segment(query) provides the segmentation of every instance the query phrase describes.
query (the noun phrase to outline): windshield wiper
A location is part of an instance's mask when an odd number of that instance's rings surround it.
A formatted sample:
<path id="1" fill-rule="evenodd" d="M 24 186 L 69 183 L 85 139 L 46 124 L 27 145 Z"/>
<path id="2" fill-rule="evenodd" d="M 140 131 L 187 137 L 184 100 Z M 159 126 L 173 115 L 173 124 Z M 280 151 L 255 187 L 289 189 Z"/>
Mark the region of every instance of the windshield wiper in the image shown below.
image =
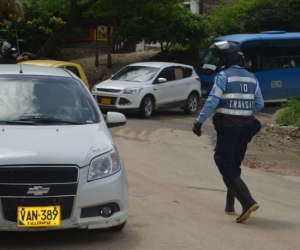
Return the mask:
<path id="1" fill-rule="evenodd" d="M 37 125 L 37 123 L 33 121 L 25 120 L 24 121 L 20 120 L 6 121 L 2 120 L 1 119 L 0 124 L 15 125 Z"/>
<path id="2" fill-rule="evenodd" d="M 71 124 L 78 125 L 85 124 L 81 122 L 69 121 L 70 120 L 57 119 L 53 117 L 48 117 L 36 116 L 34 117 L 22 117 L 16 122 L 32 122 L 36 124 L 47 124 L 51 123 L 58 124 Z"/>

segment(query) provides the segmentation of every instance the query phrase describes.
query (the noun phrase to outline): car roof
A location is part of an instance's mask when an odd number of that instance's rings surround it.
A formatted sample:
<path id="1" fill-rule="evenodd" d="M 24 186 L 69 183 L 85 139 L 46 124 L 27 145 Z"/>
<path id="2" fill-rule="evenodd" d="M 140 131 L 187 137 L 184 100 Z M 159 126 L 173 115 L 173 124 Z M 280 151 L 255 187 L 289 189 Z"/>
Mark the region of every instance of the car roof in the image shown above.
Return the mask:
<path id="1" fill-rule="evenodd" d="M 192 68 L 192 66 L 190 65 L 182 64 L 178 63 L 164 62 L 140 62 L 131 64 L 127 65 L 129 66 L 147 66 L 158 67 L 173 66 L 177 66 L 188 67 Z"/>
<path id="2" fill-rule="evenodd" d="M 28 61 L 24 61 L 17 63 L 20 64 L 28 64 L 33 65 L 46 66 L 55 67 L 63 65 L 70 65 L 68 66 L 74 65 L 78 65 L 78 64 L 71 62 L 64 61 L 52 60 L 26 60 Z"/>
<path id="3" fill-rule="evenodd" d="M 75 78 L 71 75 L 69 71 L 61 68 L 48 67 L 44 67 L 35 65 L 28 65 L 8 64 L 0 64 L 0 75 L 22 75 L 49 76 L 55 76 L 64 77 Z"/>

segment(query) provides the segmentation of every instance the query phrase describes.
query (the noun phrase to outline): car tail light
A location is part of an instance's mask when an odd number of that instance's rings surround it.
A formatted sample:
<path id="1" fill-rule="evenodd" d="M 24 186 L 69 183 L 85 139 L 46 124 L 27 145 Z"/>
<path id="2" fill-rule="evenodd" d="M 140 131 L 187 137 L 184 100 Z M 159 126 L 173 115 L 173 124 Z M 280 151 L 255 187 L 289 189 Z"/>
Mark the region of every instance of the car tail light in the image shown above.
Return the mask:
<path id="1" fill-rule="evenodd" d="M 196 78 L 196 80 L 201 82 L 201 79 L 200 78 Z"/>

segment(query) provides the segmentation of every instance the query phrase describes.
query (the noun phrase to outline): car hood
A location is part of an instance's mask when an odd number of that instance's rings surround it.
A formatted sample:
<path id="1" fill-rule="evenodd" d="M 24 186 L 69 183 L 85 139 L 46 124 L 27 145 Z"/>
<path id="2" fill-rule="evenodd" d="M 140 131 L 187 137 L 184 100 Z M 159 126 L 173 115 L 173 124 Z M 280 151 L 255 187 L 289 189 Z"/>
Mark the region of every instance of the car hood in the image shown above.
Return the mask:
<path id="1" fill-rule="evenodd" d="M 151 84 L 149 83 L 151 82 L 135 82 L 127 81 L 113 80 L 107 79 L 109 80 L 104 81 L 97 85 L 96 84 L 96 88 L 102 88 L 119 89 L 124 89 L 132 87 L 140 87 Z"/>
<path id="2" fill-rule="evenodd" d="M 74 164 L 80 167 L 88 165 L 95 156 L 100 155 L 111 150 L 112 148 L 112 139 L 105 124 L 90 124 L 86 125 L 52 126 L 1 126 L 0 155 L 1 165 L 10 165 L 43 164 Z"/>

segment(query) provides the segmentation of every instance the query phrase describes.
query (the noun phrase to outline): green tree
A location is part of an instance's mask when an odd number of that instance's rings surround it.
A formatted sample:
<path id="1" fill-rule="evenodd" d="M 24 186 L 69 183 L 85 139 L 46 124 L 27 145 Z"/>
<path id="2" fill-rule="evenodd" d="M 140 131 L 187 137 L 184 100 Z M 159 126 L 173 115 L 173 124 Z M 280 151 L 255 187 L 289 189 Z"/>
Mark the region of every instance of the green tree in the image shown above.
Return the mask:
<path id="1" fill-rule="evenodd" d="M 178 44 L 190 47 L 197 47 L 206 36 L 206 27 L 208 24 L 208 20 L 206 16 L 192 13 L 181 4 L 172 2 L 168 3 L 161 3 L 148 1 L 147 3 L 144 3 L 140 10 L 134 17 L 128 18 L 123 18 L 120 26 L 115 36 L 135 41 L 141 41 L 142 39 L 147 43 L 160 43 L 162 51 L 168 51 L 171 44 Z"/>
<path id="2" fill-rule="evenodd" d="M 178 4 L 179 0 L 67 0 L 54 0 L 50 1 L 30 0 L 21 0 L 28 2 L 30 6 L 40 11 L 41 15 L 51 14 L 61 17 L 66 23 L 57 29 L 49 38 L 43 46 L 38 50 L 38 57 L 47 57 L 52 48 L 63 36 L 68 29 L 73 25 L 74 21 L 80 17 L 92 17 L 99 20 L 106 20 L 108 26 L 113 26 L 117 19 L 121 24 L 116 34 L 109 34 L 109 38 L 111 37 L 123 39 L 139 41 L 143 39 L 147 42 L 160 42 L 161 44 L 165 42 L 169 45 L 171 43 L 179 43 L 185 45 L 194 45 L 200 41 L 205 35 L 204 28 L 207 23 L 207 19 L 203 16 L 196 15 L 191 13 L 183 6 Z"/>
<path id="3" fill-rule="evenodd" d="M 110 47 L 111 37 L 122 39 L 139 41 L 143 39 L 148 43 L 155 42 L 167 45 L 163 49 L 168 50 L 170 44 L 178 43 L 187 46 L 195 46 L 205 37 L 205 28 L 207 21 L 206 17 L 190 13 L 178 0 L 54 0 L 50 1 L 30 0 L 19 0 L 28 7 L 29 13 L 39 13 L 40 17 L 35 20 L 34 25 L 38 27 L 43 26 L 41 21 L 44 17 L 47 18 L 55 16 L 60 18 L 63 22 L 54 29 L 50 29 L 46 34 L 50 36 L 37 52 L 38 57 L 47 57 L 52 49 L 63 37 L 66 31 L 70 29 L 78 18 L 85 18 L 105 21 L 109 27 L 116 27 L 120 23 L 116 33 L 109 36 L 108 48 Z M 46 24 L 44 23 L 45 29 L 47 30 Z"/>
<path id="4" fill-rule="evenodd" d="M 67 0 L 69 1 L 61 0 L 44 1 L 36 0 L 28 0 L 31 6 L 39 10 L 41 14 L 49 13 L 53 14 L 57 14 L 65 20 L 65 24 L 60 27 L 49 37 L 44 45 L 39 49 L 37 53 L 38 57 L 47 57 L 55 44 L 63 37 L 66 32 L 73 24 L 76 19 L 81 16 L 83 12 L 93 7 L 97 0 Z"/>
<path id="5" fill-rule="evenodd" d="M 211 16 L 211 30 L 214 30 L 216 35 L 248 32 L 250 33 L 273 29 L 284 29 L 288 31 L 293 31 L 287 29 L 297 29 L 300 24 L 299 10 L 300 10 L 300 0 L 239 0 L 229 1 L 223 0 L 219 7 L 214 10 Z"/>
<path id="6" fill-rule="evenodd" d="M 27 2 L 24 2 L 23 5 L 26 14 L 23 18 L 21 17 L 17 18 L 13 15 L 10 15 L 0 23 L 0 30 L 3 35 L 6 39 L 12 43 L 16 43 L 16 34 L 20 38 L 26 40 L 26 51 L 29 52 L 36 53 L 37 51 L 58 28 L 65 24 L 64 23 L 61 18 L 56 17 L 49 14 L 40 15 L 40 12 L 34 8 L 31 8 Z M 51 48 L 53 53 L 56 48 L 56 46 Z M 24 52 L 22 46 L 20 46 L 21 52 Z"/>

